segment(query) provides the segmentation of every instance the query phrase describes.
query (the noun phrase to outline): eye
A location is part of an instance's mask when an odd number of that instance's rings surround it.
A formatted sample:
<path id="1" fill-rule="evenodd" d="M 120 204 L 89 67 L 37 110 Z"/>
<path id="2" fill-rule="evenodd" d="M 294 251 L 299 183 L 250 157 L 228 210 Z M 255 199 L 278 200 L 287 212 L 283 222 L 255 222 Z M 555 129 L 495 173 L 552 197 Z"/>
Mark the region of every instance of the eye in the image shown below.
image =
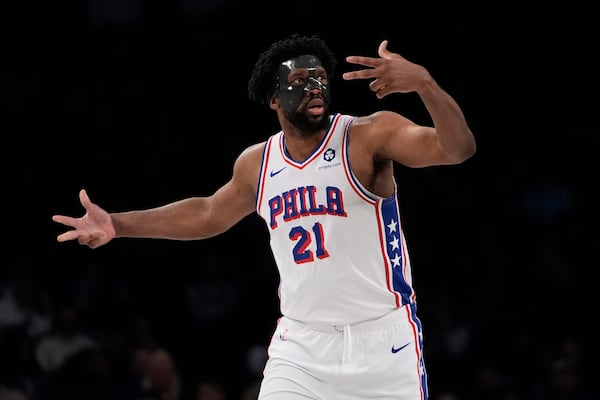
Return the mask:
<path id="1" fill-rule="evenodd" d="M 291 84 L 295 86 L 299 86 L 304 84 L 306 80 L 304 78 L 300 77 L 293 79 L 291 83 Z"/>

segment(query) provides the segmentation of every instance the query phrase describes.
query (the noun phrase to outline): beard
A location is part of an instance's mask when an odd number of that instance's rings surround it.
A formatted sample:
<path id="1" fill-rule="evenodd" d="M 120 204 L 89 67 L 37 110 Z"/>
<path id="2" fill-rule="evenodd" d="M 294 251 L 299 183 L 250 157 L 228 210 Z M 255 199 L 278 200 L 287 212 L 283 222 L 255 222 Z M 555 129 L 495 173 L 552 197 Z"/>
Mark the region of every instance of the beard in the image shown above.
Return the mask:
<path id="1" fill-rule="evenodd" d="M 327 130 L 329 123 L 329 110 L 327 106 L 325 106 L 325 112 L 316 118 L 308 113 L 305 107 L 302 108 L 293 112 L 286 112 L 285 115 L 289 122 L 293 124 L 303 135 L 309 136 L 317 133 L 322 130 Z"/>

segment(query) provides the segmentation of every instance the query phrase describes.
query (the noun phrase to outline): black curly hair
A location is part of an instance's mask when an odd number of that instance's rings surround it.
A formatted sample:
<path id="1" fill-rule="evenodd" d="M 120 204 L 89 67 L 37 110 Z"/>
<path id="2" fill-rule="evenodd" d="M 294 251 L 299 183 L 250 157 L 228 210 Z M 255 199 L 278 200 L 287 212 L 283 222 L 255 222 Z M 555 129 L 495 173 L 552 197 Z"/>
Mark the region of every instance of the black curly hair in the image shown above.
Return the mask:
<path id="1" fill-rule="evenodd" d="M 319 58 L 328 75 L 328 79 L 332 79 L 337 61 L 333 53 L 322 39 L 316 35 L 310 36 L 305 36 L 298 33 L 295 33 L 287 38 L 278 41 L 271 44 L 267 50 L 260 54 L 252 72 L 247 88 L 249 97 L 252 101 L 256 101 L 267 105 L 275 91 L 275 77 L 278 71 L 279 65 L 284 61 L 303 55 L 313 55 Z"/>

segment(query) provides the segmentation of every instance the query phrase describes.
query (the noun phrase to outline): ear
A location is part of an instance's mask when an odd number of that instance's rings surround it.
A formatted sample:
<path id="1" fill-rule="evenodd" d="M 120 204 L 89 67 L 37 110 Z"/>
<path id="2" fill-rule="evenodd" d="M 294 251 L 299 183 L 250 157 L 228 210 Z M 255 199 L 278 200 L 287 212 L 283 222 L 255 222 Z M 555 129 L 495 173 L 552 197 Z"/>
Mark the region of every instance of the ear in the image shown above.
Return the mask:
<path id="1" fill-rule="evenodd" d="M 273 95 L 270 100 L 269 103 L 269 105 L 272 110 L 276 110 L 279 106 L 279 101 L 277 97 L 278 96 Z"/>

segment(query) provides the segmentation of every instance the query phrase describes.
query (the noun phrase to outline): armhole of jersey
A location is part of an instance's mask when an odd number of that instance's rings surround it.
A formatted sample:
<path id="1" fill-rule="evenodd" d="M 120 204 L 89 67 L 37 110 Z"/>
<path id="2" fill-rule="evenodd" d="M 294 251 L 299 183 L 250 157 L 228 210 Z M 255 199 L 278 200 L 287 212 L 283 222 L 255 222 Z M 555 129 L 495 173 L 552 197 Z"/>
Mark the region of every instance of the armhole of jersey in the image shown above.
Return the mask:
<path id="1" fill-rule="evenodd" d="M 267 141 L 264 146 L 263 151 L 260 170 L 258 180 L 257 188 L 256 203 L 255 205 L 257 213 L 261 214 L 260 213 L 260 208 L 262 204 L 262 200 L 264 183 L 266 176 L 266 172 L 268 169 L 267 162 L 268 164 L 268 156 L 270 152 L 271 146 L 274 139 L 277 135 L 272 135 Z"/>
<path id="2" fill-rule="evenodd" d="M 350 162 L 348 152 L 350 139 L 349 134 L 352 124 L 357 118 L 353 116 L 349 116 L 349 118 L 345 123 L 342 146 L 343 152 L 343 157 L 342 157 L 347 178 L 350 184 L 358 195 L 366 201 L 373 204 L 378 200 L 384 200 L 386 199 L 371 192 L 365 188 L 354 174 Z"/>

